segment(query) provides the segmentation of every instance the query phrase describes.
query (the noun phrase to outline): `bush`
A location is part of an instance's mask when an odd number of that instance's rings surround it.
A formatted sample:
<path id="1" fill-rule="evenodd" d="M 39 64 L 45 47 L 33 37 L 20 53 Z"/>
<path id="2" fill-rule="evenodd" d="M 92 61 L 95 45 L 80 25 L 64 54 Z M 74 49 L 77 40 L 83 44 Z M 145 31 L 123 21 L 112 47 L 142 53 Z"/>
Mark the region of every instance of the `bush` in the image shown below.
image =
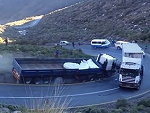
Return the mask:
<path id="1" fill-rule="evenodd" d="M 145 113 L 150 113 L 150 107 L 145 107 L 144 109 Z"/>
<path id="2" fill-rule="evenodd" d="M 85 109 L 75 112 L 78 113 L 107 113 L 109 112 L 105 109 L 92 108 L 85 108 Z"/>
<path id="3" fill-rule="evenodd" d="M 49 48 L 43 47 L 36 45 L 11 45 L 7 46 L 3 45 L 0 45 L 0 51 L 9 52 L 21 52 L 34 56 L 43 56 L 50 57 L 54 57 L 54 54 L 57 48 L 59 51 L 59 58 L 90 58 L 91 56 L 83 54 L 82 51 L 76 50 L 69 50 L 59 47 L 53 47 Z"/>
<path id="4" fill-rule="evenodd" d="M 114 109 L 110 112 L 113 113 L 123 113 L 123 110 L 121 109 Z"/>
<path id="5" fill-rule="evenodd" d="M 142 105 L 146 107 L 150 107 L 150 99 L 146 100 L 142 100 L 138 102 L 138 106 Z"/>
<path id="6" fill-rule="evenodd" d="M 140 111 L 144 110 L 145 108 L 145 106 L 143 105 L 139 105 L 138 107 L 137 105 L 137 110 Z"/>
<path id="7" fill-rule="evenodd" d="M 136 107 L 133 107 L 130 111 L 130 113 L 138 113 L 138 109 L 137 111 Z"/>
<path id="8" fill-rule="evenodd" d="M 101 112 L 99 113 L 107 113 L 109 112 L 105 109 L 100 109 Z"/>
<path id="9" fill-rule="evenodd" d="M 127 107 L 120 107 L 119 109 L 123 110 L 121 111 L 127 112 L 128 111 Z"/>
<path id="10" fill-rule="evenodd" d="M 129 104 L 126 99 L 119 99 L 116 103 L 116 107 L 117 109 L 120 108 L 127 107 Z"/>
<path id="11" fill-rule="evenodd" d="M 19 110 L 19 107 L 17 106 L 9 105 L 6 107 L 12 111 L 16 111 Z"/>

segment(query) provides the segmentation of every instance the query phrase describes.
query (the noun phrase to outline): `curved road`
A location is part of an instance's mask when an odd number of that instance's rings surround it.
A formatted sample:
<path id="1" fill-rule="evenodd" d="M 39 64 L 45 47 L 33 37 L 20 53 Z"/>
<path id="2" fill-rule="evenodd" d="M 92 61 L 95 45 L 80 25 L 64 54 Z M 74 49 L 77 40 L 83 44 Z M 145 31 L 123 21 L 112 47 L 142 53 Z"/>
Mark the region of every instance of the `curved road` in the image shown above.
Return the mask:
<path id="1" fill-rule="evenodd" d="M 53 101 L 58 103 L 60 105 L 55 105 L 53 106 L 58 106 L 75 107 L 84 106 L 88 105 L 99 104 L 107 102 L 114 101 L 121 98 L 128 98 L 141 94 L 150 90 L 150 86 L 149 82 L 150 78 L 149 74 L 150 72 L 149 68 L 150 64 L 150 57 L 147 53 L 143 63 L 144 65 L 144 75 L 143 82 L 141 86 L 140 90 L 126 89 L 120 89 L 118 86 L 118 77 L 117 75 L 106 79 L 94 82 L 70 85 L 58 86 L 45 86 L 25 85 L 0 84 L 0 102 L 2 103 L 18 105 L 22 105 L 31 108 L 40 107 L 41 109 L 43 104 L 46 100 L 46 103 L 52 105 Z M 94 49 L 93 51 L 89 45 L 83 45 L 79 47 L 77 47 L 82 49 L 84 53 L 89 54 L 95 56 L 100 53 L 106 53 L 110 54 L 115 57 L 119 60 L 121 60 L 121 50 L 118 50 L 113 47 L 106 49 Z M 68 46 L 69 47 L 65 46 L 69 49 L 72 49 L 72 47 Z"/>

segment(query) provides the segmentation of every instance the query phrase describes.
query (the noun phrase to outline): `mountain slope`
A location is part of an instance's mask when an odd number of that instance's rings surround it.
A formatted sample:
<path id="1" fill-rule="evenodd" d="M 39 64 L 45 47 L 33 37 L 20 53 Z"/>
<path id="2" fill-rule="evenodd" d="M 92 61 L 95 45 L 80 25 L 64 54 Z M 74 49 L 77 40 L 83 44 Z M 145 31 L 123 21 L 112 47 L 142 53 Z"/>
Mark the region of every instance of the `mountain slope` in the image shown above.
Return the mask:
<path id="1" fill-rule="evenodd" d="M 6 36 L 10 38 L 16 38 L 18 43 L 44 44 L 50 43 L 53 42 L 58 42 L 61 40 L 75 41 L 76 43 L 77 41 L 84 42 L 89 41 L 94 38 L 105 38 L 119 40 L 125 40 L 150 41 L 150 1 L 148 0 L 86 0 L 88 1 L 81 2 L 77 4 L 52 12 L 44 16 L 39 23 L 39 24 L 29 29 L 25 29 L 27 30 L 27 34 L 24 36 L 20 35 L 17 30 L 12 28 L 13 27 L 6 27 L 5 32 L 0 35 L 1 36 Z"/>
<path id="2" fill-rule="evenodd" d="M 66 9 L 45 16 L 41 21 L 38 26 L 34 27 L 35 28 L 30 29 L 29 34 L 26 36 L 29 38 L 35 37 L 39 40 L 48 40 L 52 41 L 64 39 L 65 40 L 75 40 L 73 41 L 82 40 L 84 41 L 89 40 L 95 38 L 105 38 L 109 37 L 120 38 L 125 38 L 131 40 L 150 40 L 150 1 L 148 0 L 91 0 L 84 2 Z"/>
<path id="3" fill-rule="evenodd" d="M 8 22 L 17 20 L 22 19 L 26 17 L 33 16 L 41 15 L 51 12 L 49 11 L 53 11 L 57 9 L 62 8 L 64 7 L 75 3 L 80 1 L 82 0 L 0 0 L 0 8 L 1 6 L 0 15 L 1 15 L 0 18 L 0 24 L 3 24 Z"/>

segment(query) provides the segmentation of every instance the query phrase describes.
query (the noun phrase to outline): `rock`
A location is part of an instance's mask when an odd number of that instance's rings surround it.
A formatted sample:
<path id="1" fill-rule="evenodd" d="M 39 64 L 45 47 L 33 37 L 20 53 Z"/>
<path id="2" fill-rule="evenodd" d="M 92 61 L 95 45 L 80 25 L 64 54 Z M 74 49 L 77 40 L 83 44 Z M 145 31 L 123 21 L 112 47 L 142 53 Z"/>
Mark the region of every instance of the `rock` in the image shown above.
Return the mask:
<path id="1" fill-rule="evenodd" d="M 11 113 L 23 113 L 20 111 L 14 111 Z"/>
<path id="2" fill-rule="evenodd" d="M 0 108 L 0 113 L 10 113 L 10 110 L 7 108 Z"/>

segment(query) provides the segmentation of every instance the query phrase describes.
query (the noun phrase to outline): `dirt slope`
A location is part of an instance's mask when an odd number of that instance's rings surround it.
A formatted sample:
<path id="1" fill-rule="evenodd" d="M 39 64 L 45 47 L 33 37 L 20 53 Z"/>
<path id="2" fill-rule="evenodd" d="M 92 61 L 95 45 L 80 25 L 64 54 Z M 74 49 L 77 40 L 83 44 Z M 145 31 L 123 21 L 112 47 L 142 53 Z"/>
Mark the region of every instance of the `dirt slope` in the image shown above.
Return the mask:
<path id="1" fill-rule="evenodd" d="M 79 1 L 82 1 L 80 0 L 0 0 L 0 16 L 1 14 L 0 19 L 0 24 L 3 24 L 8 22 L 17 20 L 22 19 L 29 16 L 35 16 L 48 13 L 56 9 L 64 7 L 68 5 L 73 4 Z"/>

